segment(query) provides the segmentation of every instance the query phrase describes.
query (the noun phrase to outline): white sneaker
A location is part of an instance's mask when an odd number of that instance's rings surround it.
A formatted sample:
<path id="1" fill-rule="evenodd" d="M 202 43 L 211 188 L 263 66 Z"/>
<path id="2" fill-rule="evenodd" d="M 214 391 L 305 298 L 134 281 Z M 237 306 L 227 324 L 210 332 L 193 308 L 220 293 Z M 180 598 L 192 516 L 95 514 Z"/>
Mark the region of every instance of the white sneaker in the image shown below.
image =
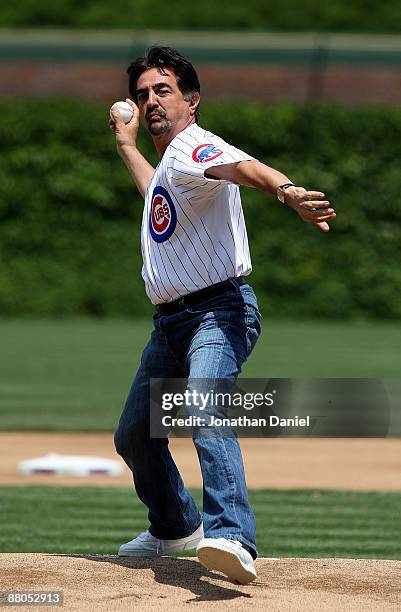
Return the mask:
<path id="1" fill-rule="evenodd" d="M 195 548 L 199 542 L 203 539 L 203 522 L 198 529 L 192 534 L 184 538 L 176 539 L 158 539 L 149 533 L 148 529 L 134 539 L 120 546 L 118 553 L 119 556 L 138 557 L 157 557 L 180 551 L 189 550 Z"/>
<path id="2" fill-rule="evenodd" d="M 201 564 L 209 570 L 216 570 L 222 572 L 233 582 L 241 584 L 247 584 L 252 581 L 257 577 L 254 561 L 250 553 L 242 546 L 240 542 L 223 538 L 205 538 L 197 545 L 197 555 Z"/>

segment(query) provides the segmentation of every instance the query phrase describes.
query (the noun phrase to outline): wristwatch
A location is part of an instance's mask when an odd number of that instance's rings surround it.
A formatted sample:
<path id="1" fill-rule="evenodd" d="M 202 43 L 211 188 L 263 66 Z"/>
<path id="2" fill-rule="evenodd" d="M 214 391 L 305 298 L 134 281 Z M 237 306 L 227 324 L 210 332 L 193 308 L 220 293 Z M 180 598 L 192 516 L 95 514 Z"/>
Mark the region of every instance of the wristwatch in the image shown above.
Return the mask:
<path id="1" fill-rule="evenodd" d="M 287 183 L 282 185 L 281 185 L 277 188 L 277 192 L 276 192 L 278 200 L 284 204 L 285 204 L 285 189 L 290 188 L 288 187 L 296 186 L 292 183 Z"/>

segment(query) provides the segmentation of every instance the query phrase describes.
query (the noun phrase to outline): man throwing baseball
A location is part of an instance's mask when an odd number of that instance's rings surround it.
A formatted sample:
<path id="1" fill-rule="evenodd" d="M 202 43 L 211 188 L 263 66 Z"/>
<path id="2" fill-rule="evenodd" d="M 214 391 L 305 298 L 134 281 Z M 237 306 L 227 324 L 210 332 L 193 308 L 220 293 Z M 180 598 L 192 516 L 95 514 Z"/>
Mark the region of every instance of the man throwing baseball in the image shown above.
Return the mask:
<path id="1" fill-rule="evenodd" d="M 154 329 L 146 346 L 115 435 L 116 449 L 131 469 L 137 494 L 148 509 L 149 529 L 119 548 L 119 556 L 155 557 L 196 547 L 199 560 L 206 568 L 223 572 L 234 582 L 245 584 L 256 578 L 255 561 L 257 557 L 255 518 L 248 499 L 241 453 L 236 435 L 205 435 L 201 427 L 194 430 L 193 439 L 199 459 L 203 480 L 203 516 L 186 489 L 168 448 L 168 438 L 150 438 L 150 378 L 186 378 L 189 382 L 199 380 L 236 380 L 242 365 L 249 356 L 260 333 L 260 317 L 254 292 L 246 280 L 252 269 L 239 185 L 253 187 L 275 196 L 304 220 L 312 223 L 325 232 L 329 231 L 328 222 L 336 217 L 321 191 L 309 191 L 292 183 L 288 177 L 262 163 L 199 126 L 200 85 L 194 67 L 175 50 L 167 47 L 154 47 L 128 67 L 130 93 L 134 101 L 127 99 L 133 110 L 133 117 L 126 125 L 118 111 L 113 111 L 110 127 L 115 133 L 117 150 L 145 201 L 141 234 L 143 265 L 142 273 L 148 297 L 155 306 Z M 160 159 L 156 169 L 145 159 L 135 144 L 140 121 L 151 135 Z M 186 406 L 189 413 L 195 413 L 194 406 Z"/>

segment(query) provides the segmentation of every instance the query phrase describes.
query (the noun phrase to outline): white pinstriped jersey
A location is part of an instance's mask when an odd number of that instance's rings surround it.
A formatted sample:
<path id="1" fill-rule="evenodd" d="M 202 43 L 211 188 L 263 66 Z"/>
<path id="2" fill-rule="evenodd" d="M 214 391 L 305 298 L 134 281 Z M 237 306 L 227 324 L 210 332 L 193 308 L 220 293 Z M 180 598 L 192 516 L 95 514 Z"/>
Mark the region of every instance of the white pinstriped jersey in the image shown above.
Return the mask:
<path id="1" fill-rule="evenodd" d="M 146 193 L 142 222 L 141 245 L 143 260 L 142 276 L 144 280 L 147 294 L 153 304 L 168 302 L 229 278 L 249 275 L 252 269 L 245 223 L 240 196 L 239 185 L 223 180 L 206 179 L 204 175 L 205 170 L 214 166 L 246 160 L 255 159 L 228 144 L 219 137 L 203 129 L 196 124 L 192 124 L 176 136 L 170 143 L 156 169 Z"/>

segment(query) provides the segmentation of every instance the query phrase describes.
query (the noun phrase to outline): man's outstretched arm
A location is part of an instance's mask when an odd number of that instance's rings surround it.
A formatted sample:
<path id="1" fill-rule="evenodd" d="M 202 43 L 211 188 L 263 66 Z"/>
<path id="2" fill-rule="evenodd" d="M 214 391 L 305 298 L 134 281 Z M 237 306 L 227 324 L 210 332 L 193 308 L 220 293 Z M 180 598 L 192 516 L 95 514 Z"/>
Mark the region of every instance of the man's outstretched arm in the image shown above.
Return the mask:
<path id="1" fill-rule="evenodd" d="M 113 120 L 110 120 L 109 126 L 115 134 L 117 151 L 127 167 L 140 193 L 144 197 L 148 186 L 150 183 L 155 170 L 139 151 L 136 146 L 136 142 L 139 125 L 139 110 L 133 101 L 126 99 L 133 109 L 133 116 L 128 124 L 125 124 L 119 112 L 112 109 Z"/>
<path id="2" fill-rule="evenodd" d="M 228 180 L 241 185 L 253 187 L 270 194 L 276 196 L 278 187 L 292 182 L 289 178 L 280 172 L 256 160 L 248 160 L 209 168 L 205 173 L 206 177 Z M 285 189 L 285 204 L 295 210 L 303 220 L 314 223 L 323 231 L 328 232 L 330 228 L 327 221 L 334 219 L 336 215 L 329 201 L 323 199 L 326 195 L 319 191 L 308 191 L 302 187 L 292 186 Z"/>

